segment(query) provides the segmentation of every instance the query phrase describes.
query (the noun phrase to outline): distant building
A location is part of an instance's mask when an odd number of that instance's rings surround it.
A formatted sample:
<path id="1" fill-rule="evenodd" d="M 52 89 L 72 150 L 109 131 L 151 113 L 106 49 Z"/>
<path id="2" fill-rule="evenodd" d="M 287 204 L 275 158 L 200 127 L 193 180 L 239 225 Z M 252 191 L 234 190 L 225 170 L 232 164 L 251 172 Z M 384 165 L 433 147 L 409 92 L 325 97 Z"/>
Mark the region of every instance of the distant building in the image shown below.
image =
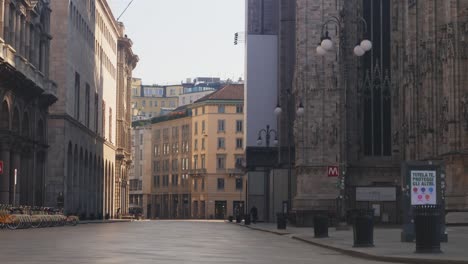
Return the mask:
<path id="1" fill-rule="evenodd" d="M 244 208 L 246 180 L 242 171 L 236 168 L 244 161 L 244 114 L 243 110 L 244 104 L 244 85 L 227 85 L 219 90 L 198 100 L 193 104 L 189 106 L 192 112 L 192 166 L 189 174 L 192 180 L 192 190 L 191 205 L 193 218 L 209 218 L 224 219 L 231 215 L 235 215 L 240 207 Z"/>
<path id="2" fill-rule="evenodd" d="M 210 88 L 205 90 L 200 90 L 198 91 L 194 89 L 190 89 L 191 92 L 186 92 L 180 95 L 179 96 L 179 106 L 183 106 L 194 103 L 194 102 L 203 97 L 212 93 L 217 90 L 215 88 L 207 87 L 204 88 Z"/>
<path id="3" fill-rule="evenodd" d="M 132 114 L 132 120 L 151 119 L 149 118 L 160 116 L 177 108 L 179 101 L 178 95 L 182 93 L 183 89 L 183 85 L 158 86 L 160 85 L 142 85 L 141 79 L 136 79 L 132 79 L 132 84 L 131 105 L 133 113 Z"/>
<path id="4" fill-rule="evenodd" d="M 198 100 L 192 104 L 181 107 L 164 116 L 157 117 L 147 121 L 147 124 L 151 123 L 152 142 L 151 147 L 151 159 L 146 156 L 148 145 L 146 139 L 148 125 L 134 128 L 135 141 L 142 140 L 135 143 L 135 165 L 142 168 L 135 167 L 134 186 L 139 186 L 136 180 L 141 176 L 142 186 L 141 190 L 135 190 L 135 195 L 131 196 L 135 205 L 142 208 L 145 216 L 152 218 L 198 218 L 207 219 L 211 218 L 224 219 L 239 212 L 244 211 L 246 177 L 243 176 L 243 171 L 239 168 L 244 159 L 244 141 L 243 137 L 244 125 L 243 99 L 244 93 L 244 85 L 228 85 L 219 90 Z M 147 195 L 145 184 L 151 184 L 151 197 Z M 152 160 L 152 170 L 148 172 L 148 160 Z M 138 155 L 145 161 L 138 165 Z M 153 181 L 146 180 L 149 174 Z"/>
<path id="5" fill-rule="evenodd" d="M 142 212 L 143 216 L 147 218 L 151 218 L 151 199 L 152 177 L 151 179 L 152 171 L 152 164 L 151 160 L 152 152 L 152 144 L 148 144 L 152 139 L 152 134 L 151 125 L 144 126 L 136 127 L 132 130 L 132 137 L 131 141 L 132 147 L 132 163 L 129 176 L 129 212 L 132 213 Z M 148 211 L 148 205 L 150 206 Z"/>
<path id="6" fill-rule="evenodd" d="M 152 131 L 152 144 L 147 144 L 153 148 L 152 155 L 145 160 L 153 163 L 153 169 L 150 175 L 153 175 L 153 185 L 151 186 L 152 199 L 147 203 L 152 204 L 153 209 L 146 210 L 152 212 L 151 218 L 191 218 L 190 207 L 191 195 L 190 193 L 191 187 L 188 175 L 190 167 L 191 155 L 190 142 L 191 144 L 191 119 L 190 112 L 184 110 L 180 111 L 175 111 L 169 114 L 153 119 L 151 127 Z M 145 203 L 145 196 L 142 201 Z"/>

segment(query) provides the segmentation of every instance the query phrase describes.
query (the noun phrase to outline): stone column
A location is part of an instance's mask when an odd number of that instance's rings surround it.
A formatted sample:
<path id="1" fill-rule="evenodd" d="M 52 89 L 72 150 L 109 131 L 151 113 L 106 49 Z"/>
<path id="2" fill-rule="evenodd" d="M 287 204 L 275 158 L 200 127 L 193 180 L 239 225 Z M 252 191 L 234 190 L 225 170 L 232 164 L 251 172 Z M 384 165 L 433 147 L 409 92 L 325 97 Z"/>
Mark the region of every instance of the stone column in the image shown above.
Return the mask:
<path id="1" fill-rule="evenodd" d="M 31 161 L 30 157 L 33 150 L 29 147 L 25 148 L 24 147 L 21 157 L 21 174 L 19 177 L 20 187 L 19 191 L 20 195 L 20 200 L 19 200 L 21 205 L 31 205 L 29 197 L 30 193 L 31 177 Z"/>
<path id="2" fill-rule="evenodd" d="M 0 148 L 0 160 L 3 161 L 3 174 L 0 174 L 0 203 L 3 204 L 9 204 L 9 195 L 10 177 L 9 173 L 10 169 L 10 146 L 8 142 L 0 142 L 1 143 Z"/>
<path id="3" fill-rule="evenodd" d="M 14 204 L 18 205 L 19 199 L 19 189 L 21 188 L 20 181 L 20 176 L 22 172 L 21 167 L 21 148 L 16 146 L 11 152 L 11 157 L 10 178 L 10 200 L 12 204 Z M 16 182 L 16 191 L 14 191 L 15 187 L 15 168 L 16 170 L 16 175 L 17 173 Z"/>

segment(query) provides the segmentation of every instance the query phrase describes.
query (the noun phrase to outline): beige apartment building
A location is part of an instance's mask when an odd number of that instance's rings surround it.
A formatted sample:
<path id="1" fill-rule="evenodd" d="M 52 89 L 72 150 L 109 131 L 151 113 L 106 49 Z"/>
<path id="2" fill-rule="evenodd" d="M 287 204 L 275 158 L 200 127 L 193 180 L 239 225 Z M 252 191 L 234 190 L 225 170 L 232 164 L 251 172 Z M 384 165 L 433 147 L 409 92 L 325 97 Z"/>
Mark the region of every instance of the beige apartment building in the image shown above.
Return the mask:
<path id="1" fill-rule="evenodd" d="M 240 165 L 244 159 L 244 115 L 243 111 L 244 93 L 244 84 L 230 84 L 217 91 L 198 100 L 188 107 L 192 110 L 192 166 L 189 174 L 192 181 L 192 193 L 191 202 L 193 218 L 224 219 L 231 215 L 236 215 L 240 207 L 240 212 L 244 211 L 245 191 L 246 181 L 242 170 L 238 169 L 236 165 Z"/>
<path id="2" fill-rule="evenodd" d="M 149 119 L 155 117 L 165 114 L 177 108 L 179 100 L 178 96 L 184 90 L 182 85 L 167 86 L 151 85 L 143 85 L 141 79 L 133 78 L 132 83 L 131 103 L 133 114 L 133 120 Z"/>
<path id="3" fill-rule="evenodd" d="M 126 111 L 117 112 L 126 107 L 126 102 L 117 100 L 117 92 L 126 90 L 125 78 L 131 77 L 131 70 L 135 66 L 129 43 L 124 34 L 122 25 L 117 23 L 106 1 L 102 0 L 90 1 L 72 0 L 50 1 L 53 14 L 51 18 L 51 33 L 54 37 L 51 46 L 50 76 L 58 83 L 58 102 L 51 107 L 48 122 L 49 136 L 48 174 L 46 178 L 46 204 L 55 207 L 59 196 L 63 195 L 65 212 L 78 214 L 83 217 L 114 217 L 119 205 L 115 198 L 116 184 L 121 176 L 116 177 L 116 173 L 121 172 L 122 162 L 116 161 L 116 155 L 125 154 L 126 144 L 118 144 L 117 127 L 124 131 L 119 135 L 123 136 L 129 120 L 125 121 Z M 119 76 L 125 68 L 127 71 L 124 76 Z M 122 56 L 117 55 L 120 51 Z M 121 122 L 117 122 L 118 117 Z"/>
<path id="4" fill-rule="evenodd" d="M 131 141 L 132 149 L 132 161 L 129 177 L 129 212 L 134 213 L 140 211 L 145 218 L 150 218 L 151 214 L 151 197 L 152 175 L 152 152 L 153 148 L 151 143 L 152 139 L 152 135 L 151 125 L 139 126 L 132 129 L 132 137 Z"/>
<path id="5" fill-rule="evenodd" d="M 246 180 L 243 176 L 243 171 L 237 168 L 236 164 L 241 164 L 244 158 L 243 141 L 243 85 L 229 85 L 217 91 L 204 97 L 193 104 L 181 107 L 166 115 L 154 118 L 146 123 L 151 123 L 152 143 L 152 162 L 151 200 L 144 195 L 145 185 L 143 181 L 143 190 L 142 205 L 146 217 L 164 219 L 183 219 L 187 218 L 206 219 L 225 219 L 230 215 L 235 215 L 240 206 L 244 207 Z M 144 166 L 143 173 L 147 173 L 148 167 Z M 146 145 L 143 149 L 143 156 L 146 152 Z M 136 146 L 135 155 L 140 150 Z M 143 180 L 148 176 L 144 175 Z"/>
<path id="6" fill-rule="evenodd" d="M 191 188 L 190 184 L 189 175 L 191 155 L 191 118 L 190 109 L 182 108 L 163 116 L 152 119 L 152 130 L 153 136 L 152 140 L 154 153 L 152 153 L 153 167 L 152 173 L 153 179 L 151 187 L 152 191 L 152 203 L 154 207 L 154 213 L 150 215 L 153 218 L 174 219 L 176 218 L 183 219 L 191 217 L 190 203 L 190 192 Z"/>

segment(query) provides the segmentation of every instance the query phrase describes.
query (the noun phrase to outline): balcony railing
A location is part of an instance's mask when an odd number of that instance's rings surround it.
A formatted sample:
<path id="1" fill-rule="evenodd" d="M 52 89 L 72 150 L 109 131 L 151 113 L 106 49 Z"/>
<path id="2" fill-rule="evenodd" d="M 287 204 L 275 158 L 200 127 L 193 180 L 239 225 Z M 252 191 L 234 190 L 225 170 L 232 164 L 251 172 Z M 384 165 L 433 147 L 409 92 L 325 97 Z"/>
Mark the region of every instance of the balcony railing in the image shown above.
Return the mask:
<path id="1" fill-rule="evenodd" d="M 229 176 L 237 176 L 244 175 L 244 171 L 242 169 L 236 168 L 234 169 L 227 169 L 227 174 L 228 172 Z"/>
<path id="2" fill-rule="evenodd" d="M 196 176 L 194 177 L 206 175 L 207 174 L 207 170 L 205 169 L 191 169 L 193 170 L 189 170 L 189 175 L 192 176 Z"/>

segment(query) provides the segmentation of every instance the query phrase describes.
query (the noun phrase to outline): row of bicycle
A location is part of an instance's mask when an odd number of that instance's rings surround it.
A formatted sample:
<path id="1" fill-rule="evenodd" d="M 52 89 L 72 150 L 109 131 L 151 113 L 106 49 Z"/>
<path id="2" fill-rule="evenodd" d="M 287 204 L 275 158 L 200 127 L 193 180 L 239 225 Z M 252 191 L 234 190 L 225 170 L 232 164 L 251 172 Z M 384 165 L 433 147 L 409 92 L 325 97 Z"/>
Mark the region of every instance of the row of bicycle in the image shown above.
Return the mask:
<path id="1" fill-rule="evenodd" d="M 37 228 L 50 227 L 62 226 L 69 225 L 77 226 L 79 220 L 77 216 L 65 216 L 58 210 L 50 208 L 28 207 L 14 207 L 10 205 L 0 205 L 0 229 L 6 228 L 14 230 L 15 229 Z"/>

